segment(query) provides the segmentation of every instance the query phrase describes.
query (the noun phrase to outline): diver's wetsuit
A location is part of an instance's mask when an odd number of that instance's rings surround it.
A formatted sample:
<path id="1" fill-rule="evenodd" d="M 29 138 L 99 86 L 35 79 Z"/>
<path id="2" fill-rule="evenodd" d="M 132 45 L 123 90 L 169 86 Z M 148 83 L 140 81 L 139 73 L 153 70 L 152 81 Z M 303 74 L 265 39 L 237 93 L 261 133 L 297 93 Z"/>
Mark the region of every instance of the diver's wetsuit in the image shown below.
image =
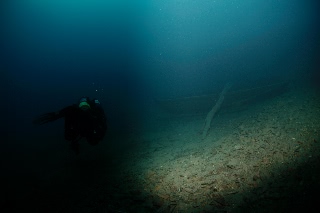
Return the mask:
<path id="1" fill-rule="evenodd" d="M 74 151 L 79 152 L 79 146 L 78 141 L 84 136 L 91 145 L 95 145 L 102 140 L 107 130 L 106 117 L 98 99 L 88 100 L 87 101 L 90 106 L 89 109 L 84 110 L 75 105 L 68 106 L 57 112 L 49 113 L 45 114 L 34 120 L 34 124 L 38 124 L 38 125 L 54 121 L 60 118 L 65 117 L 65 139 L 71 142 L 71 147 Z"/>

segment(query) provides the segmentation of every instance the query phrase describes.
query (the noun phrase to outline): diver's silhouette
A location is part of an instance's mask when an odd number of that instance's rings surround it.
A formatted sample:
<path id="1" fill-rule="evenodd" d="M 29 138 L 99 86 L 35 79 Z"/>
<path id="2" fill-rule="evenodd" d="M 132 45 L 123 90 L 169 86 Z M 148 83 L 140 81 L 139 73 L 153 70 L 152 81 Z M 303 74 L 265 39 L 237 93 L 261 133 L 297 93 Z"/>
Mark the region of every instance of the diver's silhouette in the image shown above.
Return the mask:
<path id="1" fill-rule="evenodd" d="M 41 125 L 46 123 L 51 122 L 64 117 L 65 121 L 65 131 L 64 133 L 65 139 L 71 142 L 71 147 L 78 155 L 79 151 L 79 140 L 84 136 L 91 145 L 95 145 L 99 143 L 104 137 L 107 129 L 106 118 L 104 111 L 100 104 L 100 102 L 96 99 L 90 100 L 87 96 L 80 99 L 78 106 L 75 104 L 64 108 L 57 112 L 52 112 L 44 114 L 36 118 L 33 122 L 36 125 Z"/>

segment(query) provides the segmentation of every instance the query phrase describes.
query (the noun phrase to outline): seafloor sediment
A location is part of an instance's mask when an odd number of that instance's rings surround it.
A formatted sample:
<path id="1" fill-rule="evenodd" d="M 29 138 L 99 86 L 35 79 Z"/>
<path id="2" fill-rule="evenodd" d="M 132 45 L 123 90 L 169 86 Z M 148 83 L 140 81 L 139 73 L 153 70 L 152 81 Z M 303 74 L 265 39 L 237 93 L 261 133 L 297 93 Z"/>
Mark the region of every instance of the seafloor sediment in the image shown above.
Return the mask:
<path id="1" fill-rule="evenodd" d="M 201 141 L 201 132 L 205 116 L 193 116 L 167 117 L 164 123 L 159 122 L 154 130 L 133 133 L 129 138 L 113 138 L 108 145 L 102 145 L 99 151 L 88 153 L 79 159 L 67 158 L 68 165 L 61 168 L 55 168 L 55 174 L 51 175 L 43 186 L 38 187 L 37 191 L 29 196 L 30 201 L 38 210 L 48 212 L 286 212 L 290 210 L 306 210 L 317 207 L 316 202 L 319 196 L 320 182 L 320 95 L 312 89 L 298 89 L 289 91 L 274 98 L 238 110 L 222 111 L 213 119 L 211 128 L 207 137 Z M 123 145 L 117 148 L 117 144 Z"/>

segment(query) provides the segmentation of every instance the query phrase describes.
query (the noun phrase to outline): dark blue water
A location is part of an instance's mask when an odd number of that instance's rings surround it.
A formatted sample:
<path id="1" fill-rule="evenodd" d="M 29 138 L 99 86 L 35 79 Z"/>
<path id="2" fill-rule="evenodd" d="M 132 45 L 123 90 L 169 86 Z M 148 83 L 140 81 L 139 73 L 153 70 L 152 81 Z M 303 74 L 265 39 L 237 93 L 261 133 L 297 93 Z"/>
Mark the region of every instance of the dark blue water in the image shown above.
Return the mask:
<path id="1" fill-rule="evenodd" d="M 0 2 L 0 56 L 2 112 L 1 127 L 5 134 L 5 138 L 0 140 L 13 156 L 24 148 L 32 156 L 29 146 L 36 147 L 44 142 L 35 139 L 39 134 L 50 137 L 54 136 L 63 140 L 63 121 L 58 121 L 45 127 L 35 128 L 32 124 L 32 119 L 39 114 L 54 111 L 77 102 L 81 96 L 97 97 L 101 102 L 108 117 L 109 130 L 108 134 L 125 134 L 143 125 L 146 119 L 156 119 L 150 115 L 156 107 L 156 100 L 210 94 L 214 91 L 220 90 L 226 82 L 244 85 L 265 79 L 273 79 L 277 81 L 303 82 L 312 85 L 319 85 L 320 27 L 319 3 L 315 0 L 270 0 L 266 1 L 248 0 L 232 0 L 228 1 L 216 0 L 174 0 L 152 1 L 142 0 L 136 1 L 122 0 L 118 1 L 54 0 L 41 1 L 37 0 L 5 0 Z M 8 153 L 4 148 L 1 152 Z M 47 147 L 53 146 L 53 141 Z"/>
<path id="2" fill-rule="evenodd" d="M 118 106 L 131 101 L 138 103 L 146 98 L 163 98 L 196 95 L 209 93 L 215 87 L 219 87 L 227 81 L 244 81 L 275 76 L 291 78 L 297 74 L 307 75 L 318 68 L 316 62 L 319 51 L 319 18 L 316 1 L 269 1 L 261 2 L 253 1 L 166 1 L 156 2 L 140 1 L 136 4 L 124 1 L 93 2 L 59 1 L 6 1 L 1 4 L 1 37 L 2 73 L 6 86 L 9 109 L 18 117 L 29 118 L 41 111 L 52 110 L 73 102 L 83 95 L 94 96 L 103 100 L 105 107 L 110 107 L 110 118 Z"/>

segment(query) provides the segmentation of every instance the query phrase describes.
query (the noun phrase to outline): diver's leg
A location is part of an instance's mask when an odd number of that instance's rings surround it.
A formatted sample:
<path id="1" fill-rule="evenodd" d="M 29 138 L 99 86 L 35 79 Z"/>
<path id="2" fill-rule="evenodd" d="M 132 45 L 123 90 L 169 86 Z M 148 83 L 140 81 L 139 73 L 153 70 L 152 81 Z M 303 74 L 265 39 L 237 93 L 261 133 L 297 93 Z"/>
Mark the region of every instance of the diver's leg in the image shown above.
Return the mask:
<path id="1" fill-rule="evenodd" d="M 87 142 L 92 145 L 94 146 L 98 144 L 99 142 L 99 140 L 93 137 L 87 137 Z"/>
<path id="2" fill-rule="evenodd" d="M 65 127 L 64 136 L 66 140 L 71 141 L 76 140 L 79 135 L 79 132 L 75 129 L 73 124 L 72 123 L 69 118 L 66 117 L 65 120 Z"/>
<path id="3" fill-rule="evenodd" d="M 78 140 L 76 141 L 71 141 L 70 143 L 70 147 L 75 153 L 77 156 L 79 153 L 79 145 Z"/>
<path id="4" fill-rule="evenodd" d="M 74 127 L 68 118 L 66 118 L 65 121 L 65 130 L 64 135 L 66 140 L 70 141 L 70 148 L 77 154 L 79 154 L 79 145 L 78 141 L 82 138 L 81 137 L 79 133 Z"/>

